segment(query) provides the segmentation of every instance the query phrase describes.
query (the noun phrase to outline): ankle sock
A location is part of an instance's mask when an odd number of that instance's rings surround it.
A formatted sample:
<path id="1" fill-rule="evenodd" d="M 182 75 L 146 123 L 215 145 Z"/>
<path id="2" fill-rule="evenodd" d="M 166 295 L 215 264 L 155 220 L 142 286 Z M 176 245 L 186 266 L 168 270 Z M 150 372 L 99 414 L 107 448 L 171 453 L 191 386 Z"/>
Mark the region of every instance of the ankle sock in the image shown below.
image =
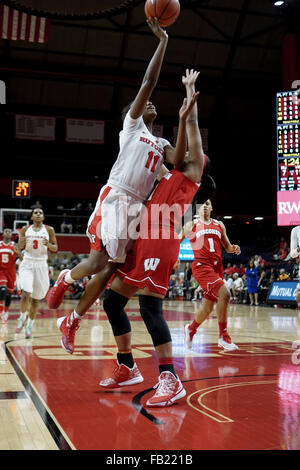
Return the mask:
<path id="1" fill-rule="evenodd" d="M 224 333 L 227 332 L 227 321 L 225 322 L 221 322 L 217 323 L 219 324 L 219 335 L 220 337 L 223 336 Z"/>
<path id="2" fill-rule="evenodd" d="M 173 373 L 174 376 L 177 377 L 174 369 L 173 360 L 172 358 L 160 358 L 159 361 L 159 368 L 160 374 L 165 371 L 169 371 L 169 372 Z"/>
<path id="3" fill-rule="evenodd" d="M 133 356 L 131 352 L 127 353 L 122 353 L 118 352 L 117 355 L 117 359 L 119 364 L 122 364 L 126 366 L 131 369 L 132 369 L 134 365 L 134 361 Z"/>
<path id="4" fill-rule="evenodd" d="M 75 282 L 75 281 L 71 276 L 71 271 L 68 271 L 65 276 L 64 278 L 64 282 L 67 284 L 71 284 Z"/>
<path id="5" fill-rule="evenodd" d="M 194 320 L 193 321 L 189 326 L 189 329 L 192 330 L 197 330 L 197 328 L 201 325 Z"/>

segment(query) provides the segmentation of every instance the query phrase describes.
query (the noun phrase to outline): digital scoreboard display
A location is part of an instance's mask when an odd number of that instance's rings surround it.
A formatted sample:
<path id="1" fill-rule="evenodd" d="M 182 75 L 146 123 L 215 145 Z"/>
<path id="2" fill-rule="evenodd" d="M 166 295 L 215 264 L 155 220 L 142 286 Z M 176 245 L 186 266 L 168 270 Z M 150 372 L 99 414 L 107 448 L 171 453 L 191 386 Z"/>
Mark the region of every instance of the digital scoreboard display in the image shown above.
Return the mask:
<path id="1" fill-rule="evenodd" d="M 300 95 L 299 91 L 290 91 L 277 93 L 277 101 L 276 105 L 277 119 L 277 220 L 278 226 L 296 225 L 300 225 L 300 146 L 299 142 L 300 132 Z"/>
<path id="2" fill-rule="evenodd" d="M 18 199 L 29 199 L 31 195 L 31 182 L 27 180 L 13 180 L 12 183 L 12 197 Z"/>

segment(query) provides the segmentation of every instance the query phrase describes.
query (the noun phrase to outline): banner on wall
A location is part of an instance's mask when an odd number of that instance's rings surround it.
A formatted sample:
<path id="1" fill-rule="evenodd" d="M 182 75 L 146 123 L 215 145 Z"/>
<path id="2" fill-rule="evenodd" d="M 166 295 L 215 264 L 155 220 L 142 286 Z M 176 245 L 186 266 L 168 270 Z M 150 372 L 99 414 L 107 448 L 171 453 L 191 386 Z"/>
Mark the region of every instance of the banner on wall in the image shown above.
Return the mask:
<path id="1" fill-rule="evenodd" d="M 68 118 L 66 121 L 66 142 L 76 143 L 95 144 L 104 144 L 105 140 L 105 121 L 101 120 L 72 119 Z"/>
<path id="2" fill-rule="evenodd" d="M 186 240 L 183 240 L 180 246 L 179 256 L 178 259 L 182 261 L 193 261 L 194 259 L 194 254 L 192 249 L 191 244 L 188 238 L 184 239 Z"/>
<path id="3" fill-rule="evenodd" d="M 279 303 L 296 304 L 295 296 L 295 292 L 298 281 L 274 281 L 268 293 L 267 302 L 272 303 Z"/>
<path id="4" fill-rule="evenodd" d="M 54 141 L 55 139 L 56 117 L 41 116 L 25 115 L 15 114 L 15 137 L 18 139 L 32 140 L 49 141 Z"/>

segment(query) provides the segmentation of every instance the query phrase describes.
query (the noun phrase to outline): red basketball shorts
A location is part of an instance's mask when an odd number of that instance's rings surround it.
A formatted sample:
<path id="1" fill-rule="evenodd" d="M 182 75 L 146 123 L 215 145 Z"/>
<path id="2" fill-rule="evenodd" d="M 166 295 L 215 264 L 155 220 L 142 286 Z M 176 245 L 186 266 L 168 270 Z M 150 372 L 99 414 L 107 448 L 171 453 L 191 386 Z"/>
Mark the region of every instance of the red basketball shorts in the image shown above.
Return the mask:
<path id="1" fill-rule="evenodd" d="M 145 239 L 139 238 L 134 244 L 127 256 L 125 264 L 121 266 L 117 271 L 117 275 L 123 279 L 125 283 L 137 287 L 137 289 L 142 289 L 146 287 L 151 291 L 165 296 L 169 287 L 169 280 L 175 264 L 177 260 L 180 246 L 180 240 L 176 238 L 162 239 Z"/>
<path id="2" fill-rule="evenodd" d="M 192 265 L 192 272 L 194 277 L 201 287 L 203 291 L 203 295 L 205 299 L 215 302 L 219 301 L 218 300 L 218 292 L 220 288 L 224 285 L 223 272 L 223 266 L 221 261 L 215 265 L 205 264 L 197 260 L 195 260 Z"/>
<path id="3" fill-rule="evenodd" d="M 14 288 L 15 288 L 16 276 L 16 271 L 14 270 L 9 270 L 11 271 L 5 270 L 0 270 L 0 286 L 6 286 L 8 292 L 13 292 Z"/>

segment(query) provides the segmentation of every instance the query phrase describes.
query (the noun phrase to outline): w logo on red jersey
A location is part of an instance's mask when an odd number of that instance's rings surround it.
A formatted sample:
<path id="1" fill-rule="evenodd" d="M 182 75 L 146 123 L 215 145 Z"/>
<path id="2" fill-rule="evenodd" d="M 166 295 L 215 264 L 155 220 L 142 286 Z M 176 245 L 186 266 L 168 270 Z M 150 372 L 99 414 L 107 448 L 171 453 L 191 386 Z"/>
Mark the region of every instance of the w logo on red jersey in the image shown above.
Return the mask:
<path id="1" fill-rule="evenodd" d="M 160 259 L 156 258 L 148 258 L 150 259 L 145 259 L 144 263 L 144 267 L 145 271 L 149 271 L 150 270 L 155 271 L 160 261 Z"/>

